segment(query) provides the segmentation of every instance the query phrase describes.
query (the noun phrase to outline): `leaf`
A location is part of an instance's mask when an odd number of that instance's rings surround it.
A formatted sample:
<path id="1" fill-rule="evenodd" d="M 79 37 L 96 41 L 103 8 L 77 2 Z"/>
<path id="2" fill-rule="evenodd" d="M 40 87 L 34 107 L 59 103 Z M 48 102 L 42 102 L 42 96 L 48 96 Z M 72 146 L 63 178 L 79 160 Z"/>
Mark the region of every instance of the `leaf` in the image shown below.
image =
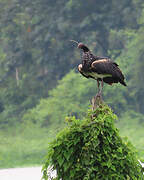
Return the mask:
<path id="1" fill-rule="evenodd" d="M 62 157 L 61 155 L 57 157 L 57 161 L 58 161 L 60 167 L 61 167 L 65 160 L 64 157 Z"/>

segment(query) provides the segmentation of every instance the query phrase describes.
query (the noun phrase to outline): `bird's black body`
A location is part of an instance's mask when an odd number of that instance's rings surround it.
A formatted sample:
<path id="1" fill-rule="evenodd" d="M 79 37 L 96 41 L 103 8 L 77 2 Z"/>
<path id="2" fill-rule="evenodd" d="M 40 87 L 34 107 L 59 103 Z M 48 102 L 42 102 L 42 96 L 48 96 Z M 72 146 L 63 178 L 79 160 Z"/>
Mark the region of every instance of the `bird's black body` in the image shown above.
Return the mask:
<path id="1" fill-rule="evenodd" d="M 116 63 L 109 59 L 110 58 L 104 57 L 94 56 L 90 51 L 88 48 L 88 47 L 81 43 L 79 43 L 78 46 L 79 49 L 80 47 L 83 51 L 82 60 L 82 65 L 81 63 L 78 67 L 79 72 L 85 77 L 88 78 L 92 78 L 98 81 L 103 81 L 108 84 L 111 85 L 114 83 L 118 83 L 118 82 L 125 86 L 126 86 L 126 83 L 124 81 L 124 76 Z"/>

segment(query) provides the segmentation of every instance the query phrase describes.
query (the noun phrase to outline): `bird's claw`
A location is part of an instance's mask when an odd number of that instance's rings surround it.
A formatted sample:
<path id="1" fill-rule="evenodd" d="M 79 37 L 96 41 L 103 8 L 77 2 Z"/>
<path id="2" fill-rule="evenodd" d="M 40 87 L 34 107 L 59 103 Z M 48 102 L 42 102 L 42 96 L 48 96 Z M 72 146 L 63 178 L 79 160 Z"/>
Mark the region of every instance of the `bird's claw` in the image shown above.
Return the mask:
<path id="1" fill-rule="evenodd" d="M 95 97 L 97 98 L 101 98 L 102 100 L 102 92 L 98 92 Z"/>

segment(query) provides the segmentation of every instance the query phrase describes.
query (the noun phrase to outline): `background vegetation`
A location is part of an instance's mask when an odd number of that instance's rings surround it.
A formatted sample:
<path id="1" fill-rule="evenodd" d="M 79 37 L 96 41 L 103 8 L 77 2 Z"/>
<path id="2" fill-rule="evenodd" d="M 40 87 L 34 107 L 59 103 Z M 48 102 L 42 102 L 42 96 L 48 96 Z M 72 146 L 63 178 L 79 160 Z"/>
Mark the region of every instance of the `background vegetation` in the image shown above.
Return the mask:
<path id="1" fill-rule="evenodd" d="M 47 143 L 54 135 L 58 131 L 65 126 L 64 121 L 64 116 L 75 115 L 77 119 L 83 117 L 87 108 L 89 107 L 91 97 L 97 92 L 95 80 L 87 80 L 77 73 L 77 66 L 80 62 L 80 51 L 68 40 L 73 39 L 86 43 L 95 54 L 99 55 L 108 56 L 118 63 L 126 76 L 127 88 L 117 85 L 110 87 L 105 84 L 104 91 L 104 99 L 112 108 L 119 118 L 117 122 L 121 134 L 129 137 L 138 150 L 140 159 L 144 157 L 143 149 L 144 145 L 144 139 L 143 135 L 144 125 L 144 100 L 143 96 L 144 88 L 143 82 L 144 78 L 143 74 L 144 62 L 143 56 L 144 52 L 144 5 L 142 0 L 121 0 L 121 2 L 114 0 L 107 1 L 103 0 L 90 0 L 84 4 L 82 0 L 37 0 L 33 1 L 25 0 L 0 0 L 0 40 L 1 44 L 0 49 L 0 143 L 0 167 L 11 167 L 20 165 L 37 164 L 43 162 L 43 156 L 46 151 Z"/>

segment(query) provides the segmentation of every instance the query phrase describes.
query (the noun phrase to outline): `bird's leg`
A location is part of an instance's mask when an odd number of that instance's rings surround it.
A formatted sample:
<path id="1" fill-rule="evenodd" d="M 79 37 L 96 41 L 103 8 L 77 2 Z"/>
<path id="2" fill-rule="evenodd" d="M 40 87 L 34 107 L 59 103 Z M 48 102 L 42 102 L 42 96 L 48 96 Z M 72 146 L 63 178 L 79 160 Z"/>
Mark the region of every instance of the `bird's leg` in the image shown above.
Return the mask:
<path id="1" fill-rule="evenodd" d="M 101 84 L 102 88 L 100 90 L 100 83 L 98 79 L 97 80 L 98 94 L 97 92 L 96 96 L 93 97 L 91 101 L 92 106 L 92 110 L 94 110 L 98 107 L 103 103 L 101 93 L 102 93 L 103 83 L 103 79 Z"/>
<path id="2" fill-rule="evenodd" d="M 102 78 L 101 84 L 101 88 L 99 92 L 99 96 L 102 96 L 103 85 L 104 83 L 103 84 L 103 80 Z"/>
<path id="3" fill-rule="evenodd" d="M 101 94 L 100 83 L 98 79 L 97 82 L 98 92 L 95 97 L 98 98 L 96 97 L 101 97 Z"/>
<path id="4" fill-rule="evenodd" d="M 97 82 L 98 92 L 96 96 L 99 94 L 100 90 L 100 83 L 98 79 L 97 78 Z"/>

